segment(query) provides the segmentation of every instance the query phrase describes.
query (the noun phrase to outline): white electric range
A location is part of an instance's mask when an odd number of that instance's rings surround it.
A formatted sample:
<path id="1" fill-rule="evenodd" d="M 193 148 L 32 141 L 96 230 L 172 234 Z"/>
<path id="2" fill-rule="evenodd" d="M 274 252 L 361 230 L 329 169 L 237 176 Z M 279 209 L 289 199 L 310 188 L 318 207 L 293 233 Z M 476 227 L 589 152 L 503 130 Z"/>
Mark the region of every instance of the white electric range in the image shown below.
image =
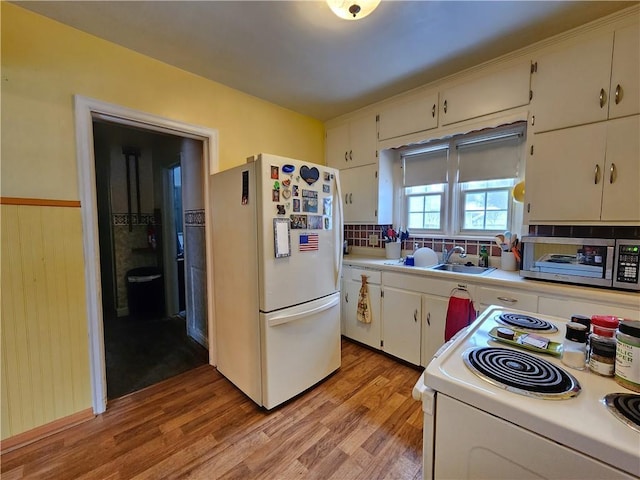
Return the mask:
<path id="1" fill-rule="evenodd" d="M 531 323 L 517 326 L 518 331 L 529 331 L 561 345 L 564 336 L 566 319 L 491 306 L 472 325 L 462 331 L 440 349 L 414 387 L 413 397 L 422 402 L 424 415 L 423 450 L 425 479 L 504 478 L 607 479 L 640 477 L 640 432 L 635 425 L 625 423 L 608 410 L 603 400 L 606 395 L 617 392 L 626 394 L 625 399 L 631 398 L 633 412 L 640 412 L 640 396 L 620 386 L 611 378 L 569 368 L 562 363 L 558 351 L 556 356 L 523 349 L 493 338 L 496 327 L 515 328 L 504 324 L 502 318 L 521 317 Z M 474 365 L 478 360 L 508 371 L 508 375 L 515 376 L 515 385 L 506 386 L 493 378 L 494 374 Z M 514 386 L 521 380 L 516 377 L 525 377 L 532 385 Z M 557 327 L 556 332 L 539 330 L 538 322 L 547 328 Z M 546 393 L 533 393 L 545 382 L 551 383 L 541 387 Z"/>

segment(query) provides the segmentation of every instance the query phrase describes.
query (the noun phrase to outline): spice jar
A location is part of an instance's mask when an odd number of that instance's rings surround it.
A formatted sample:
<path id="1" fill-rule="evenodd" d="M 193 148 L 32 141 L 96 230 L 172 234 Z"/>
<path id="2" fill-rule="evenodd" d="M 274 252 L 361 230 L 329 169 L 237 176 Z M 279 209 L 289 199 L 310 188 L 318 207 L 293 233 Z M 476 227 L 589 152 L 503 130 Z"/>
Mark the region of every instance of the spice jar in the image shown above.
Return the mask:
<path id="1" fill-rule="evenodd" d="M 568 322 L 566 325 L 566 331 L 565 338 L 563 342 L 563 351 L 561 361 L 567 366 L 575 369 L 582 370 L 586 368 L 586 364 L 587 350 L 586 346 L 587 334 L 587 328 L 586 326 L 576 322 Z"/>
<path id="2" fill-rule="evenodd" d="M 591 318 L 591 325 L 593 334 L 598 335 L 603 337 L 607 337 L 614 338 L 616 331 L 619 322 L 619 318 L 614 316 L 600 315 L 593 315 Z"/>
<path id="3" fill-rule="evenodd" d="M 624 320 L 620 321 L 616 334 L 617 343 L 616 348 L 615 371 L 615 379 L 617 383 L 624 387 L 636 392 L 640 392 L 640 321 L 629 320 Z"/>
<path id="4" fill-rule="evenodd" d="M 591 325 L 591 318 L 583 315 L 575 314 L 573 315 L 572 315 L 570 321 L 575 322 L 585 325 L 587 328 L 587 330 L 589 330 Z"/>
<path id="5" fill-rule="evenodd" d="M 589 339 L 590 346 L 589 363 L 589 367 L 590 371 L 596 374 L 610 377 L 614 376 L 614 372 L 616 352 L 616 341 L 612 338 L 595 335 L 591 335 Z"/>

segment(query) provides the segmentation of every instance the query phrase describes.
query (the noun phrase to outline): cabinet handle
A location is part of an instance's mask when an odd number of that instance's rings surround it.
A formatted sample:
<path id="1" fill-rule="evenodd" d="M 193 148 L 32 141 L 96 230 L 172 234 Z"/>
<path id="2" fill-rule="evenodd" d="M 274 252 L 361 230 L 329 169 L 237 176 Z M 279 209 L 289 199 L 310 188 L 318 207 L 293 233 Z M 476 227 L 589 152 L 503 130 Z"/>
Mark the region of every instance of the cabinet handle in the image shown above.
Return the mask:
<path id="1" fill-rule="evenodd" d="M 418 321 L 417 318 L 418 313 L 417 308 L 414 312 L 414 322 L 418 323 L 416 322 Z"/>
<path id="2" fill-rule="evenodd" d="M 349 160 L 353 161 L 351 160 L 353 160 L 352 155 L 352 150 L 350 150 L 349 153 Z"/>
<path id="3" fill-rule="evenodd" d="M 616 86 L 615 93 L 615 103 L 616 105 L 619 104 L 622 98 L 622 88 L 619 84 Z"/>
<path id="4" fill-rule="evenodd" d="M 601 89 L 600 92 L 599 100 L 600 108 L 603 108 L 606 103 L 606 93 L 604 89 Z"/>
<path id="5" fill-rule="evenodd" d="M 444 103 L 443 108 L 444 106 L 444 112 L 446 115 L 447 111 L 447 100 L 445 100 Z"/>
<path id="6" fill-rule="evenodd" d="M 435 102 L 432 107 L 432 117 L 435 118 L 436 106 Z"/>
<path id="7" fill-rule="evenodd" d="M 594 174 L 594 184 L 596 184 L 596 186 L 599 182 L 600 176 L 600 168 L 598 164 L 596 164 Z"/>
<path id="8" fill-rule="evenodd" d="M 498 296 L 497 299 L 504 302 L 509 303 L 517 303 L 518 300 L 513 298 L 507 297 Z"/>
<path id="9" fill-rule="evenodd" d="M 612 163 L 610 169 L 610 184 L 613 184 L 616 174 L 616 168 L 615 163 Z"/>
<path id="10" fill-rule="evenodd" d="M 349 196 L 349 202 L 350 204 L 354 203 L 352 201 L 352 193 L 350 193 Z"/>
<path id="11" fill-rule="evenodd" d="M 344 156 L 345 162 L 349 161 L 348 160 L 348 153 L 346 150 Z"/>
<path id="12" fill-rule="evenodd" d="M 430 327 L 430 312 L 428 312 L 427 317 L 427 323 Z"/>
<path id="13" fill-rule="evenodd" d="M 345 194 L 345 199 L 344 203 L 347 204 L 348 204 L 348 195 L 350 194 L 346 193 Z"/>
<path id="14" fill-rule="evenodd" d="M 349 292 L 345 293 L 345 302 L 347 303 L 349 302 L 348 297 L 348 293 Z"/>

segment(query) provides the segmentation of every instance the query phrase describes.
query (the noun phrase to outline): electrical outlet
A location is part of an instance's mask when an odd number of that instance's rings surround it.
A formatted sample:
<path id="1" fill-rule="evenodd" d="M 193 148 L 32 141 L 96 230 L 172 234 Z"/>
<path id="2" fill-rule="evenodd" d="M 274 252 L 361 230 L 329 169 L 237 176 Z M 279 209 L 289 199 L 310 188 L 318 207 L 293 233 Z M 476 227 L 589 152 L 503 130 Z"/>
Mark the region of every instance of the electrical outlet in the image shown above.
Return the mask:
<path id="1" fill-rule="evenodd" d="M 368 240 L 368 245 L 371 246 L 377 246 L 379 241 L 379 239 L 378 235 L 374 234 L 370 234 Z"/>

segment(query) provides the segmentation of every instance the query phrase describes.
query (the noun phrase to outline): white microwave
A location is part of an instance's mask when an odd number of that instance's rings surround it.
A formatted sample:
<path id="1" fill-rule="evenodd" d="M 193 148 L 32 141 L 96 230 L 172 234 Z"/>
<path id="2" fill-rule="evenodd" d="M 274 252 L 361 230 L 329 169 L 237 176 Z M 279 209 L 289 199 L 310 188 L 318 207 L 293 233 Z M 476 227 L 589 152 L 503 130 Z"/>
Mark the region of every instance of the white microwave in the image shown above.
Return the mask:
<path id="1" fill-rule="evenodd" d="M 522 259 L 520 273 L 523 277 L 577 284 L 636 291 L 640 291 L 640 239 L 604 239 L 526 236 L 522 238 Z"/>

